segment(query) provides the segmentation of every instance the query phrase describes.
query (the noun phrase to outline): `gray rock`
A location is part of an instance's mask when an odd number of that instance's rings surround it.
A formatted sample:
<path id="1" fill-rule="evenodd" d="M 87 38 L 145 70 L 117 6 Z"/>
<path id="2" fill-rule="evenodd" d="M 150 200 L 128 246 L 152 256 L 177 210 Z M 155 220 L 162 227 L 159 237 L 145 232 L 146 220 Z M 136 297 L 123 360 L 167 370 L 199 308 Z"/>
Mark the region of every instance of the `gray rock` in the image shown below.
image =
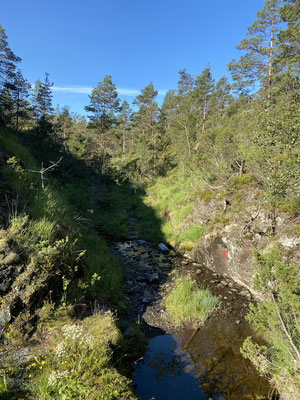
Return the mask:
<path id="1" fill-rule="evenodd" d="M 157 273 L 152 273 L 149 277 L 148 279 L 151 283 L 159 280 L 159 277 Z"/>
<path id="2" fill-rule="evenodd" d="M 135 331 L 133 327 L 131 326 L 127 328 L 123 334 L 123 337 L 128 338 L 133 337 L 135 335 Z"/>

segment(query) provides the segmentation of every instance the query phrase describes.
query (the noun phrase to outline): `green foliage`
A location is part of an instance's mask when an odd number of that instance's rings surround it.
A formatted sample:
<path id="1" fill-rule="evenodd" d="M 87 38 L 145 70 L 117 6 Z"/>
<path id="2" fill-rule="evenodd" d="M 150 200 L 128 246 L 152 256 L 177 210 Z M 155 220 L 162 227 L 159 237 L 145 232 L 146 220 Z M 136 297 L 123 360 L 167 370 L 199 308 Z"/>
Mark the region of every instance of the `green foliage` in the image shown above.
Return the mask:
<path id="1" fill-rule="evenodd" d="M 300 291 L 299 268 L 293 265 L 286 265 L 278 259 L 280 254 L 278 248 L 263 255 L 256 252 L 255 257 L 258 264 L 254 281 L 253 282 L 254 288 L 265 296 L 264 302 L 252 306 L 247 318 L 254 328 L 256 332 L 266 340 L 266 345 L 259 345 L 249 338 L 244 342 L 241 352 L 244 356 L 250 359 L 257 369 L 263 374 L 274 379 L 277 388 L 282 395 L 289 396 L 288 398 L 292 400 L 296 400 L 300 394 L 299 365 L 300 361 L 300 332 L 299 328 L 300 316 Z"/>
<path id="2" fill-rule="evenodd" d="M 208 289 L 201 289 L 189 278 L 177 278 L 175 285 L 176 285 L 167 296 L 166 301 L 166 309 L 173 322 L 176 326 L 186 323 L 190 323 L 195 327 L 205 322 L 208 317 L 219 305 L 219 299 L 211 294 Z"/>
<path id="3" fill-rule="evenodd" d="M 117 303 L 121 295 L 122 273 L 117 259 L 111 255 L 104 240 L 96 234 L 84 234 L 80 242 L 82 246 L 86 251 L 83 258 L 86 270 L 86 281 L 95 283 L 89 287 L 88 291 L 95 296 L 107 301 Z M 95 274 L 102 278 L 98 279 L 95 279 Z"/>
<path id="4" fill-rule="evenodd" d="M 95 314 L 79 324 L 65 324 L 59 329 L 51 330 L 51 334 L 54 350 L 49 352 L 48 356 L 44 359 L 37 358 L 28 367 L 27 371 L 29 383 L 28 388 L 31 393 L 41 399 L 48 400 L 60 398 L 65 399 L 95 399 L 111 400 L 123 398 L 136 399 L 129 387 L 129 381 L 118 373 L 113 367 L 113 353 L 109 344 L 116 346 L 120 344 L 121 336 L 115 325 L 114 319 L 111 314 Z"/>

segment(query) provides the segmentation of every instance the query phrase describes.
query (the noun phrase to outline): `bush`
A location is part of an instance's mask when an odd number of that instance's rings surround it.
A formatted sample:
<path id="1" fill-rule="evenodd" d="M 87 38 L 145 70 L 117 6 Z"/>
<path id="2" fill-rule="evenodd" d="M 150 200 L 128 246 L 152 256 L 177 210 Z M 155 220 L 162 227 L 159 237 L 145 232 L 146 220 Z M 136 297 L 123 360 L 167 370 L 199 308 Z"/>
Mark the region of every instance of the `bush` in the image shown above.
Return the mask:
<path id="1" fill-rule="evenodd" d="M 279 249 L 275 249 L 263 256 L 256 251 L 255 256 L 258 265 L 253 285 L 265 298 L 264 302 L 251 306 L 247 318 L 257 333 L 266 341 L 266 345 L 260 345 L 254 342 L 250 336 L 246 339 L 241 350 L 242 354 L 251 361 L 261 374 L 273 379 L 280 394 L 291 400 L 296 400 L 300 398 L 300 376 L 299 372 L 300 364 L 300 291 L 299 269 L 295 266 L 283 264 L 279 259 Z"/>

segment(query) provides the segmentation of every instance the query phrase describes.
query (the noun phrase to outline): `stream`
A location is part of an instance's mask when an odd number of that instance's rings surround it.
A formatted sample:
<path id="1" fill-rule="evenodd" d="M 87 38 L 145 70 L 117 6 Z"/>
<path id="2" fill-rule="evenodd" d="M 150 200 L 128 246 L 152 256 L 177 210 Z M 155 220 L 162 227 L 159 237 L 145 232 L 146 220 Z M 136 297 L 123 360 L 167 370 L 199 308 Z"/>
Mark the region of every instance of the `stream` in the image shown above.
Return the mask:
<path id="1" fill-rule="evenodd" d="M 268 381 L 259 375 L 250 362 L 241 355 L 240 348 L 245 338 L 254 334 L 245 318 L 251 301 L 251 294 L 228 277 L 217 274 L 185 257 L 180 256 L 174 252 L 164 253 L 150 243 L 139 239 L 134 228 L 134 219 L 130 220 L 130 241 L 115 244 L 114 249 L 123 260 L 125 305 L 128 311 L 125 323 L 139 323 L 149 342 L 145 355 L 136 365 L 133 381 L 139 400 L 248 400 L 266 399 L 271 390 Z M 165 309 L 163 300 L 167 292 L 174 284 L 175 276 L 190 276 L 202 287 L 210 289 L 212 293 L 220 298 L 222 305 L 206 322 L 191 340 L 194 329 L 189 327 L 174 328 Z"/>

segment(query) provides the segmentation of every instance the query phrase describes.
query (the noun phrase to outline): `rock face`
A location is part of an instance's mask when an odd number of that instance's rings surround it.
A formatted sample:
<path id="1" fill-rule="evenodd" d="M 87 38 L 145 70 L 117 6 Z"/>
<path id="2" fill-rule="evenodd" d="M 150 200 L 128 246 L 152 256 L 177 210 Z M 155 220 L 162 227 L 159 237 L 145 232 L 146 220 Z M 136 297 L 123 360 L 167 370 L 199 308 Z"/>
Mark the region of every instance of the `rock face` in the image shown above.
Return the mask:
<path id="1" fill-rule="evenodd" d="M 201 264 L 220 274 L 229 276 L 237 282 L 252 291 L 251 283 L 255 270 L 257 266 L 255 261 L 253 255 L 255 249 L 263 253 L 269 251 L 274 244 L 281 247 L 283 255 L 287 255 L 288 261 L 295 264 L 299 263 L 300 247 L 300 240 L 293 233 L 291 229 L 292 223 L 286 215 L 279 216 L 271 218 L 267 212 L 260 211 L 253 221 L 244 221 L 247 219 L 245 213 L 245 220 L 236 218 L 229 224 L 221 228 L 215 229 L 202 237 L 193 252 L 194 259 Z M 251 215 L 250 211 L 247 215 Z"/>

